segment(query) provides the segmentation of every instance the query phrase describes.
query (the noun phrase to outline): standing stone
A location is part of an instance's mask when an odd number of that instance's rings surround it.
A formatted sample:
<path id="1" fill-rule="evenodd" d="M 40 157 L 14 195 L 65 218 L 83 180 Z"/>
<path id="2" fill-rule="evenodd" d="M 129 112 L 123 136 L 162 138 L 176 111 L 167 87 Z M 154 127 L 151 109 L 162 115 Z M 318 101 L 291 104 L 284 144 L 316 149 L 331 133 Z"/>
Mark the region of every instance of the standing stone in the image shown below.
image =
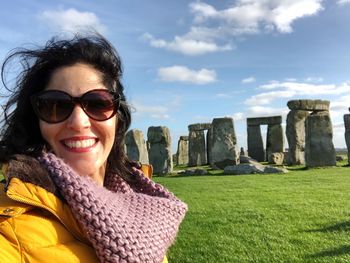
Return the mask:
<path id="1" fill-rule="evenodd" d="M 178 146 L 176 155 L 177 165 L 188 165 L 189 160 L 188 155 L 188 136 L 180 136 L 178 143 Z"/>
<path id="2" fill-rule="evenodd" d="M 205 135 L 203 130 L 197 131 L 191 131 L 190 129 L 189 136 L 189 166 L 199 166 L 207 164 L 207 157 L 205 143 Z"/>
<path id="3" fill-rule="evenodd" d="M 244 150 L 244 147 L 241 147 L 240 150 L 240 156 L 248 156 L 248 155 L 247 151 Z"/>
<path id="4" fill-rule="evenodd" d="M 288 158 L 287 163 L 290 165 L 305 165 L 305 121 L 308 115 L 309 117 L 309 112 L 304 110 L 291 110 L 287 116 L 286 135 L 289 147 L 288 154 Z"/>
<path id="5" fill-rule="evenodd" d="M 158 127 L 150 126 L 148 130 L 147 134 L 149 146 L 149 161 L 153 168 L 155 174 L 162 175 L 172 172 L 173 166 L 171 148 L 171 141 L 170 132 L 168 128 L 163 126 L 156 126 Z"/>
<path id="6" fill-rule="evenodd" d="M 268 155 L 268 163 L 271 164 L 282 165 L 284 160 L 284 153 L 282 152 L 273 152 Z"/>
<path id="7" fill-rule="evenodd" d="M 239 164 L 239 156 L 236 149 L 236 137 L 232 118 L 214 118 L 212 124 L 212 131 L 211 162 L 210 164 L 215 167 L 223 169 L 227 166 Z"/>
<path id="8" fill-rule="evenodd" d="M 267 158 L 271 153 L 279 152 L 283 152 L 284 148 L 283 137 L 283 130 L 281 124 L 275 124 L 273 125 L 268 125 L 267 133 L 266 146 L 266 154 Z"/>
<path id="9" fill-rule="evenodd" d="M 143 164 L 149 164 L 149 158 L 146 143 L 144 137 L 144 136 L 141 130 L 133 129 L 126 133 L 125 142 L 127 155 L 129 159 L 135 161 L 139 162 Z"/>
<path id="10" fill-rule="evenodd" d="M 335 149 L 332 140 L 333 136 L 331 119 L 328 111 L 315 111 L 307 117 L 305 124 L 305 134 L 306 138 L 305 151 L 305 162 L 307 167 L 313 167 L 332 166 L 336 165 L 336 158 Z"/>
<path id="11" fill-rule="evenodd" d="M 345 134 L 345 139 L 347 147 L 348 163 L 349 165 L 350 163 L 350 114 L 345 114 L 344 117 Z"/>
<path id="12" fill-rule="evenodd" d="M 207 142 L 207 161 L 209 164 L 212 163 L 212 147 L 213 137 L 212 133 L 213 133 L 212 127 L 210 127 L 207 131 L 207 138 L 206 136 Z"/>
<path id="13" fill-rule="evenodd" d="M 248 152 L 249 156 L 258 161 L 258 162 L 262 162 L 265 161 L 265 154 L 262 136 L 261 133 L 260 125 L 248 125 L 247 128 L 247 136 Z"/>

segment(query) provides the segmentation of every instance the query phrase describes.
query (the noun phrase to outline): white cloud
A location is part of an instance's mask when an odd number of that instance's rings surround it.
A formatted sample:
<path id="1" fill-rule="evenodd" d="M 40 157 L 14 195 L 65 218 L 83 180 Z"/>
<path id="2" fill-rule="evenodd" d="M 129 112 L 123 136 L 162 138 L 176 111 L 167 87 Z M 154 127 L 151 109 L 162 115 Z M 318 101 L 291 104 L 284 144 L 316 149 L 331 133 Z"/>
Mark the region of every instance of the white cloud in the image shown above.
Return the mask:
<path id="1" fill-rule="evenodd" d="M 309 77 L 305 79 L 306 82 L 310 82 L 315 83 L 323 82 L 325 80 L 321 77 Z"/>
<path id="2" fill-rule="evenodd" d="M 172 82 L 185 82 L 197 84 L 208 84 L 216 81 L 216 73 L 214 70 L 202 69 L 195 71 L 183 66 L 179 66 L 175 65 L 175 66 L 159 68 L 158 71 L 158 77 L 161 81 Z"/>
<path id="3" fill-rule="evenodd" d="M 147 115 L 152 118 L 159 119 L 169 119 L 170 117 L 168 113 L 169 109 L 167 107 L 161 106 L 153 106 L 145 105 L 141 103 L 135 101 L 131 103 L 131 104 L 135 111 L 134 115 L 136 116 L 143 115 Z"/>
<path id="4" fill-rule="evenodd" d="M 293 22 L 304 17 L 315 15 L 323 9 L 322 0 L 238 0 L 226 9 L 218 10 L 212 5 L 199 1 L 193 2 L 189 4 L 190 11 L 194 15 L 193 22 L 188 32 L 181 36 L 177 35 L 171 40 L 166 40 L 161 38 L 157 38 L 148 33 L 143 34 L 143 39 L 147 40 L 151 46 L 193 56 L 216 52 L 226 51 L 234 49 L 234 45 L 231 43 L 233 37 L 250 34 L 256 34 L 262 32 L 271 32 L 276 31 L 280 33 L 290 33 L 293 31 L 292 26 Z"/>
<path id="5" fill-rule="evenodd" d="M 345 93 L 350 93 L 350 85 L 346 83 L 339 85 L 330 84 L 328 85 L 319 85 L 307 83 L 295 82 L 276 82 L 276 81 L 261 86 L 258 88 L 265 90 L 269 90 L 269 92 L 264 92 L 253 96 L 243 102 L 247 105 L 268 105 L 273 101 L 277 99 L 284 98 L 291 98 L 297 96 L 301 97 L 304 96 L 334 95 L 347 94 Z"/>
<path id="6" fill-rule="evenodd" d="M 154 38 L 150 33 L 146 33 L 143 35 L 143 39 L 149 42 L 150 45 L 157 48 L 161 48 L 184 54 L 193 56 L 206 54 L 207 53 L 211 53 L 221 51 L 225 51 L 233 49 L 230 44 L 228 44 L 221 46 L 217 45 L 214 41 L 206 41 L 189 38 L 185 36 L 175 36 L 173 41 L 167 41 L 163 39 L 158 39 Z"/>
<path id="7" fill-rule="evenodd" d="M 282 108 L 278 108 L 262 106 L 251 106 L 253 107 L 249 107 L 246 113 L 246 116 L 249 117 L 264 117 L 281 115 L 284 117 L 288 114 L 289 110 L 287 107 Z"/>
<path id="8" fill-rule="evenodd" d="M 349 112 L 349 108 L 350 104 L 349 103 L 350 99 L 350 95 L 345 95 L 347 96 L 343 96 L 337 100 L 332 100 L 330 104 L 330 111 L 333 112 L 334 115 L 341 116 L 344 114 L 348 114 Z"/>
<path id="9" fill-rule="evenodd" d="M 283 98 L 289 98 L 294 96 L 295 94 L 295 92 L 291 91 L 274 91 L 270 92 L 267 92 L 252 96 L 244 102 L 247 105 L 266 105 L 270 104 L 273 100 Z"/>
<path id="10" fill-rule="evenodd" d="M 62 30 L 68 32 L 75 32 L 83 29 L 92 30 L 96 30 L 99 32 L 103 33 L 106 31 L 106 27 L 100 22 L 98 17 L 94 13 L 90 12 L 82 12 L 72 8 L 64 10 L 63 9 L 55 10 L 46 10 L 40 14 L 40 18 L 44 21 L 50 26 L 57 30 Z"/>
<path id="11" fill-rule="evenodd" d="M 255 77 L 251 77 L 253 76 L 249 77 L 244 79 L 242 79 L 241 83 L 245 84 L 252 83 L 256 81 Z"/>
<path id="12" fill-rule="evenodd" d="M 338 0 L 337 3 L 337 4 L 342 5 L 350 3 L 350 0 Z"/>
<path id="13" fill-rule="evenodd" d="M 261 89 L 271 90 L 276 89 L 281 89 L 295 92 L 299 95 L 325 95 L 329 94 L 338 95 L 346 92 L 350 92 L 350 85 L 347 83 L 339 84 L 341 85 L 329 84 L 325 85 L 315 84 L 296 82 L 276 82 L 272 83 L 260 86 Z"/>
<path id="14" fill-rule="evenodd" d="M 296 0 L 292 1 L 288 0 L 238 0 L 230 8 L 219 10 L 208 4 L 201 2 L 194 2 L 190 4 L 190 10 L 195 14 L 194 21 L 197 23 L 204 23 L 210 20 L 218 21 L 231 28 L 233 34 L 253 33 L 257 33 L 263 30 L 264 31 L 276 30 L 282 33 L 289 33 L 293 31 L 292 27 L 292 23 L 296 20 L 307 16 L 314 15 L 323 10 L 322 4 L 322 0 Z"/>
<path id="15" fill-rule="evenodd" d="M 245 117 L 245 113 L 241 112 L 237 112 L 239 113 L 234 113 L 232 116 L 233 120 L 236 121 L 240 121 L 245 120 L 246 116 Z"/>
<path id="16" fill-rule="evenodd" d="M 258 87 L 263 90 L 268 90 L 268 92 L 264 92 L 253 96 L 246 100 L 245 103 L 247 105 L 265 105 L 269 104 L 274 100 L 281 98 L 289 98 L 297 96 L 309 96 L 332 95 L 338 95 L 346 93 L 350 93 L 350 84 L 344 83 L 339 85 L 331 84 L 325 85 L 295 82 L 272 82 Z"/>

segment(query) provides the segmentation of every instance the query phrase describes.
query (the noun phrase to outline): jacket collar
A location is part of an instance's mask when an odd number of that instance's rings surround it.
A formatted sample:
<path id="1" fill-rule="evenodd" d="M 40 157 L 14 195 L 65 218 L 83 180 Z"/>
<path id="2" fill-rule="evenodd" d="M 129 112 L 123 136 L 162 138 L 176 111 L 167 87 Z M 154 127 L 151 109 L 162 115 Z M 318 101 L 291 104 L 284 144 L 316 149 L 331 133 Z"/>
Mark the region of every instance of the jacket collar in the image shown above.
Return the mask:
<path id="1" fill-rule="evenodd" d="M 4 173 L 5 179 L 6 180 L 4 190 L 7 196 L 11 200 L 6 200 L 5 195 L 0 193 L 0 207 L 5 206 L 10 207 L 15 212 L 7 216 L 11 217 L 22 214 L 31 209 L 33 206 L 41 208 L 55 215 L 68 230 L 78 239 L 87 244 L 90 244 L 80 226 L 75 219 L 68 205 L 62 197 L 54 183 L 45 168 L 40 164 L 38 160 L 32 157 L 23 155 L 14 155 L 10 160 L 6 166 Z"/>
<path id="2" fill-rule="evenodd" d="M 55 185 L 53 181 L 49 175 L 47 171 L 39 162 L 36 158 L 30 156 L 24 155 L 14 155 L 9 160 L 5 174 L 6 183 L 5 190 L 7 190 L 8 185 L 12 178 L 16 178 L 24 182 L 33 184 L 42 188 L 58 197 L 62 199 L 57 187 Z"/>

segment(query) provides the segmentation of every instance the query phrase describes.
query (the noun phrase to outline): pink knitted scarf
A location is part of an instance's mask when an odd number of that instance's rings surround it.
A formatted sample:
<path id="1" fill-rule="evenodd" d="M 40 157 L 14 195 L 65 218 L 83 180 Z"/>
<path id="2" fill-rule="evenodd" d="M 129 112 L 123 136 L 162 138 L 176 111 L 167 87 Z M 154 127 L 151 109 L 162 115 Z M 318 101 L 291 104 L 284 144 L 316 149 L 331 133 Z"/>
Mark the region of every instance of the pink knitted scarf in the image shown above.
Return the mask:
<path id="1" fill-rule="evenodd" d="M 101 262 L 162 262 L 167 250 L 174 240 L 180 224 L 187 210 L 187 206 L 166 189 L 145 177 L 140 170 L 134 168 L 134 175 L 137 181 L 135 185 L 130 185 L 117 175 L 107 175 L 105 182 L 105 187 L 99 186 L 88 177 L 80 176 L 61 160 L 51 153 L 45 153 L 38 159 L 47 169 L 52 178 L 70 207 L 76 219 L 82 227 L 93 246 Z"/>

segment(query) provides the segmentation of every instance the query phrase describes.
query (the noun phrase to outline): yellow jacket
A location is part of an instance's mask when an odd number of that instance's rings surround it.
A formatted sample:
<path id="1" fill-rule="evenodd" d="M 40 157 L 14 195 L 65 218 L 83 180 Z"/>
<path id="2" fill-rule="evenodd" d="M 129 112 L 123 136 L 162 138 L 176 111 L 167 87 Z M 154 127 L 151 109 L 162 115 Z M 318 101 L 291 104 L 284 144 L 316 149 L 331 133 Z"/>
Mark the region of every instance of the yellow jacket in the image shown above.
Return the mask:
<path id="1" fill-rule="evenodd" d="M 59 194 L 51 192 L 28 179 L 28 176 L 24 176 L 20 175 L 21 169 L 18 169 L 13 172 L 8 172 L 3 169 L 5 178 L 0 184 L 0 263 L 29 262 L 67 262 L 72 263 L 76 262 L 93 263 L 99 262 L 94 250 L 90 243 L 84 235 L 83 231 L 77 223 L 68 205 L 57 196 Z M 163 263 L 168 262 L 165 256 Z M 36 167 L 32 167 L 32 171 Z"/>

